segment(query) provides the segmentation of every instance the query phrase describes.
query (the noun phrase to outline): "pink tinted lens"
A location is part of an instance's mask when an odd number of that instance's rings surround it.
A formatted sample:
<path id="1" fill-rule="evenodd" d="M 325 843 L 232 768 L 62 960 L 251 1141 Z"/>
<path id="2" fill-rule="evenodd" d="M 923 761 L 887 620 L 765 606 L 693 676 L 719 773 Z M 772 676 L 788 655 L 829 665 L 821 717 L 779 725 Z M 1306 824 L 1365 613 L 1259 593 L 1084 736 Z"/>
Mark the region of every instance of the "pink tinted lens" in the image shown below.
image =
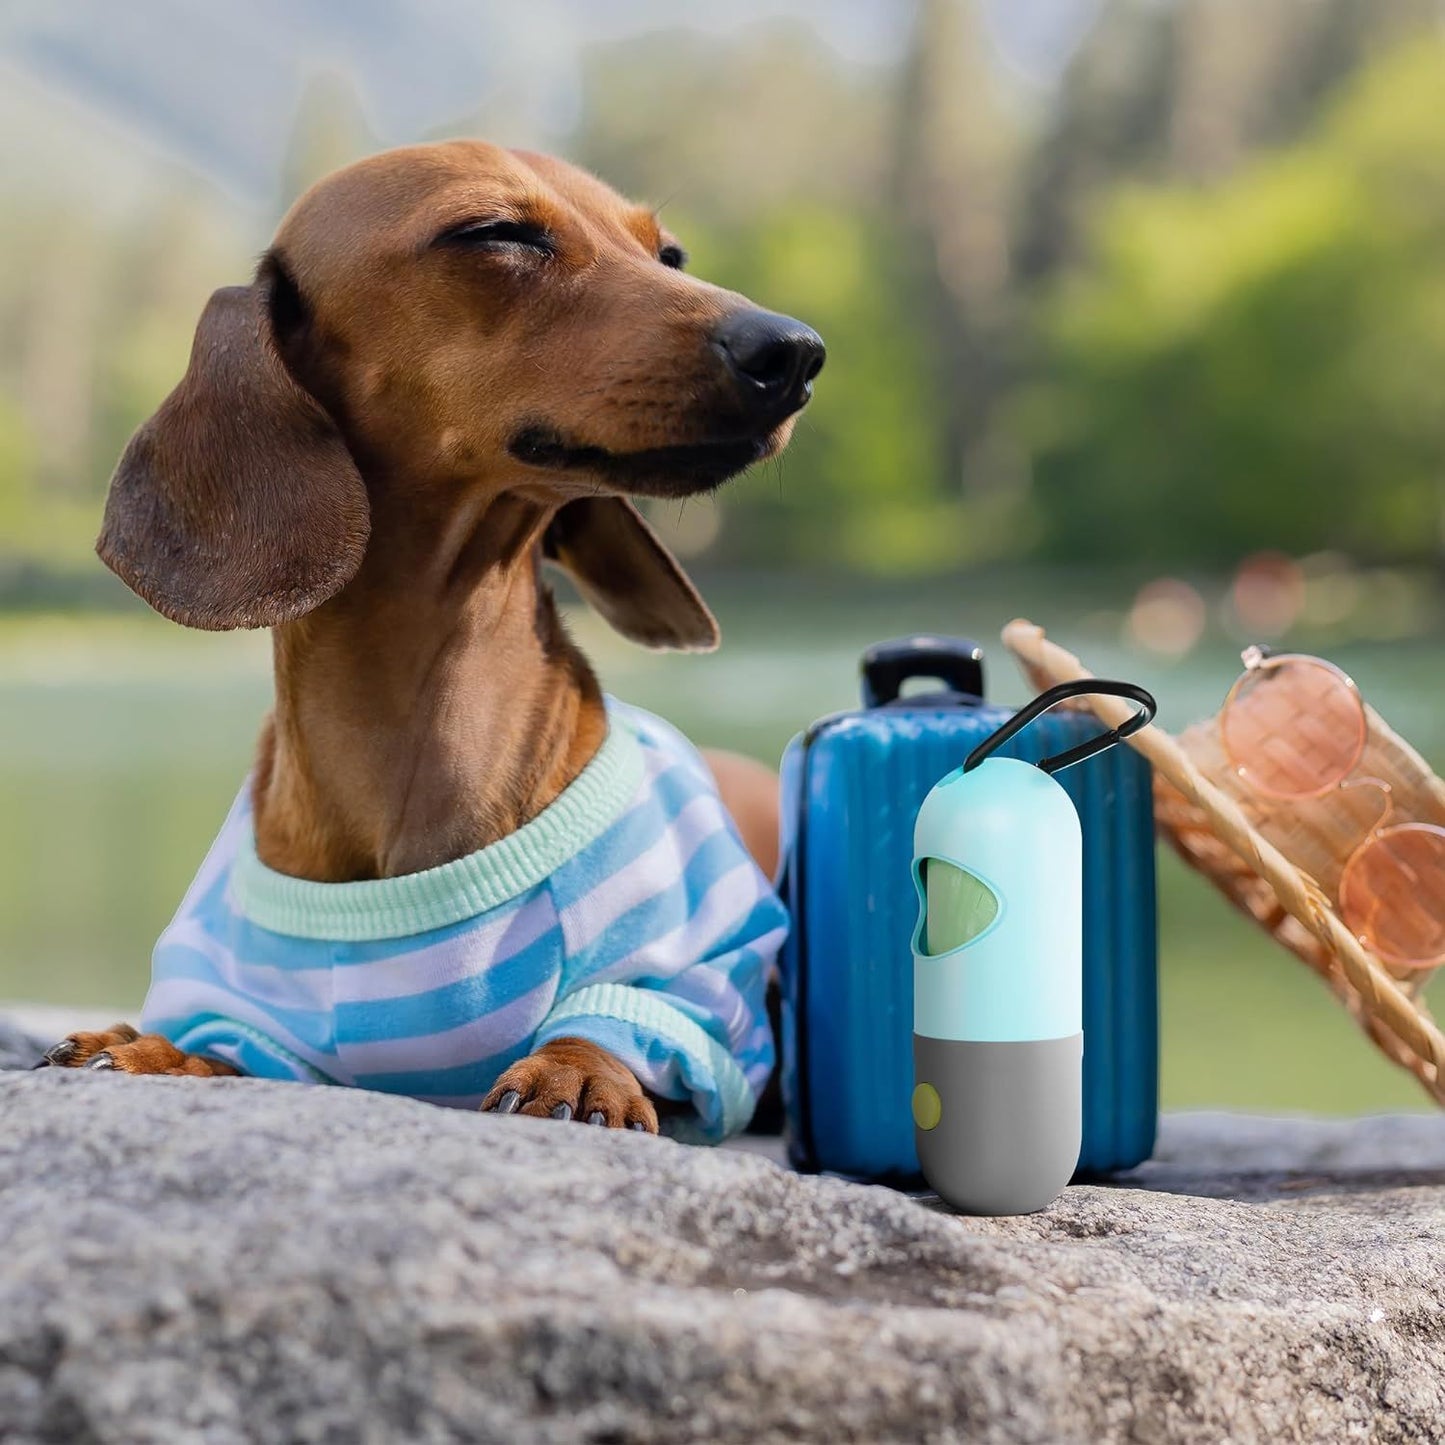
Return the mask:
<path id="1" fill-rule="evenodd" d="M 1424 824 L 1404 824 L 1384 830 L 1359 849 L 1342 874 L 1339 892 L 1340 911 L 1347 924 L 1366 945 L 1389 962 L 1416 967 L 1430 966 L 1445 958 L 1445 830 Z"/>
<path id="2" fill-rule="evenodd" d="M 1233 688 L 1221 716 L 1222 737 L 1228 757 L 1252 788 L 1279 798 L 1300 798 L 1320 795 L 1342 782 L 1358 762 L 1366 741 L 1366 713 L 1357 692 L 1344 675 L 1321 661 L 1296 656 L 1267 661 L 1246 673 Z"/>

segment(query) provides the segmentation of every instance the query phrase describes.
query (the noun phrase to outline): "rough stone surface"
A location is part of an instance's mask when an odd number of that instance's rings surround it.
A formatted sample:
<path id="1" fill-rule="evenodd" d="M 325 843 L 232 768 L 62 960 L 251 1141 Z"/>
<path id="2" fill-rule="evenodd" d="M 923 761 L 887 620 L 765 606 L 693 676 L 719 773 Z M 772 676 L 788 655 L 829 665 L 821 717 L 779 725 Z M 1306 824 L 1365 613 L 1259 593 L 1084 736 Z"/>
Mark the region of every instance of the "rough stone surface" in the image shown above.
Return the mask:
<path id="1" fill-rule="evenodd" d="M 759 1147 L 710 1151 L 572 1124 L 464 1114 L 357 1092 L 240 1081 L 140 1080 L 50 1070 L 0 1075 L 0 1438 L 7 1442 L 545 1442 L 1442 1440 L 1445 1431 L 1445 1119 L 1407 1116 L 1345 1123 L 1182 1116 L 1167 1120 L 1160 1157 L 1120 1185 L 1073 1187 L 1049 1212 L 1017 1220 L 963 1220 L 901 1193 L 786 1172 Z M 34 1042 L 0 1030 L 0 1058 L 29 1064 Z"/>
<path id="2" fill-rule="evenodd" d="M 39 1050 L 37 1036 L 0 1014 L 0 1070 L 14 1070 L 30 1067 L 36 1060 Z"/>

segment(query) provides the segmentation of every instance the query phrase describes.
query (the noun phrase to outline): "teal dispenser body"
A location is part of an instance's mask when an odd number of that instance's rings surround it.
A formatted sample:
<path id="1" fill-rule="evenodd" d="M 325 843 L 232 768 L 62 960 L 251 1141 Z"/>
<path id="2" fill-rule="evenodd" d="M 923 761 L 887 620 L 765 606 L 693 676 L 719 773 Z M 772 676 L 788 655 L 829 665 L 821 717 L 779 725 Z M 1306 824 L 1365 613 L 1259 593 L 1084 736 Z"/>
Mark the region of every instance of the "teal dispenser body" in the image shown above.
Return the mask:
<path id="1" fill-rule="evenodd" d="M 1060 1194 L 1075 1170 L 1081 1148 L 1084 1038 L 1082 1029 L 1083 877 L 1082 834 L 1074 804 L 1051 774 L 1101 750 L 1143 726 L 1154 713 L 1153 698 L 1129 684 L 1092 680 L 1047 691 L 976 748 L 964 765 L 941 780 L 926 797 L 915 822 L 913 874 L 921 908 L 913 936 L 915 1085 L 912 1102 L 918 1156 L 927 1181 L 948 1204 L 965 1213 L 1019 1215 L 1044 1208 Z M 992 750 L 1054 704 L 1087 693 L 1126 696 L 1142 708 L 1126 725 L 1037 764 L 992 755 Z"/>

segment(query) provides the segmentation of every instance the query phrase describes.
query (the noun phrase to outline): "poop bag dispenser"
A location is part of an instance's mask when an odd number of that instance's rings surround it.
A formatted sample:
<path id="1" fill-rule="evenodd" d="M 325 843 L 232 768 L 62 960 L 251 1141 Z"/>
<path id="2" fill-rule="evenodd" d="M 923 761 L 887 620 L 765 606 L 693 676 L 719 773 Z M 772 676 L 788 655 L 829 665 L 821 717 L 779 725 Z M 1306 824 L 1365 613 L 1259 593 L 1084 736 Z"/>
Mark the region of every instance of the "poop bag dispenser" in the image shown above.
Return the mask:
<path id="1" fill-rule="evenodd" d="M 1078 1162 L 1082 1131 L 1082 838 L 1075 807 L 1053 774 L 1107 749 L 1144 726 L 1156 711 L 1153 696 L 1133 684 L 1090 679 L 1058 685 L 1041 694 L 983 742 L 927 795 L 916 820 L 913 871 L 921 908 L 913 939 L 915 1082 L 912 1104 L 919 1161 L 930 1186 L 953 1208 L 973 1215 L 1014 1215 L 1044 1209 L 1064 1190 Z M 1140 710 L 1119 727 L 1036 764 L 996 755 L 999 748 L 1049 708 L 1085 694 L 1116 696 L 1136 702 Z"/>

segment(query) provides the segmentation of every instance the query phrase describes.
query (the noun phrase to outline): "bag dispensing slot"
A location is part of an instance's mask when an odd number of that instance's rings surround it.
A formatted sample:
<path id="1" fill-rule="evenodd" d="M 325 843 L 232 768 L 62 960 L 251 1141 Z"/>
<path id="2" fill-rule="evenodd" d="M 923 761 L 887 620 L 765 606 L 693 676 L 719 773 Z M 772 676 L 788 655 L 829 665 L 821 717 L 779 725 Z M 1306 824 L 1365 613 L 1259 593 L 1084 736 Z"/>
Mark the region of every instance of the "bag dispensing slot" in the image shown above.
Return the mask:
<path id="1" fill-rule="evenodd" d="M 987 930 L 998 916 L 1000 902 L 992 889 L 977 876 L 941 858 L 925 858 L 920 864 L 925 897 L 925 914 L 922 939 L 925 956 L 943 955 L 973 941 Z"/>

